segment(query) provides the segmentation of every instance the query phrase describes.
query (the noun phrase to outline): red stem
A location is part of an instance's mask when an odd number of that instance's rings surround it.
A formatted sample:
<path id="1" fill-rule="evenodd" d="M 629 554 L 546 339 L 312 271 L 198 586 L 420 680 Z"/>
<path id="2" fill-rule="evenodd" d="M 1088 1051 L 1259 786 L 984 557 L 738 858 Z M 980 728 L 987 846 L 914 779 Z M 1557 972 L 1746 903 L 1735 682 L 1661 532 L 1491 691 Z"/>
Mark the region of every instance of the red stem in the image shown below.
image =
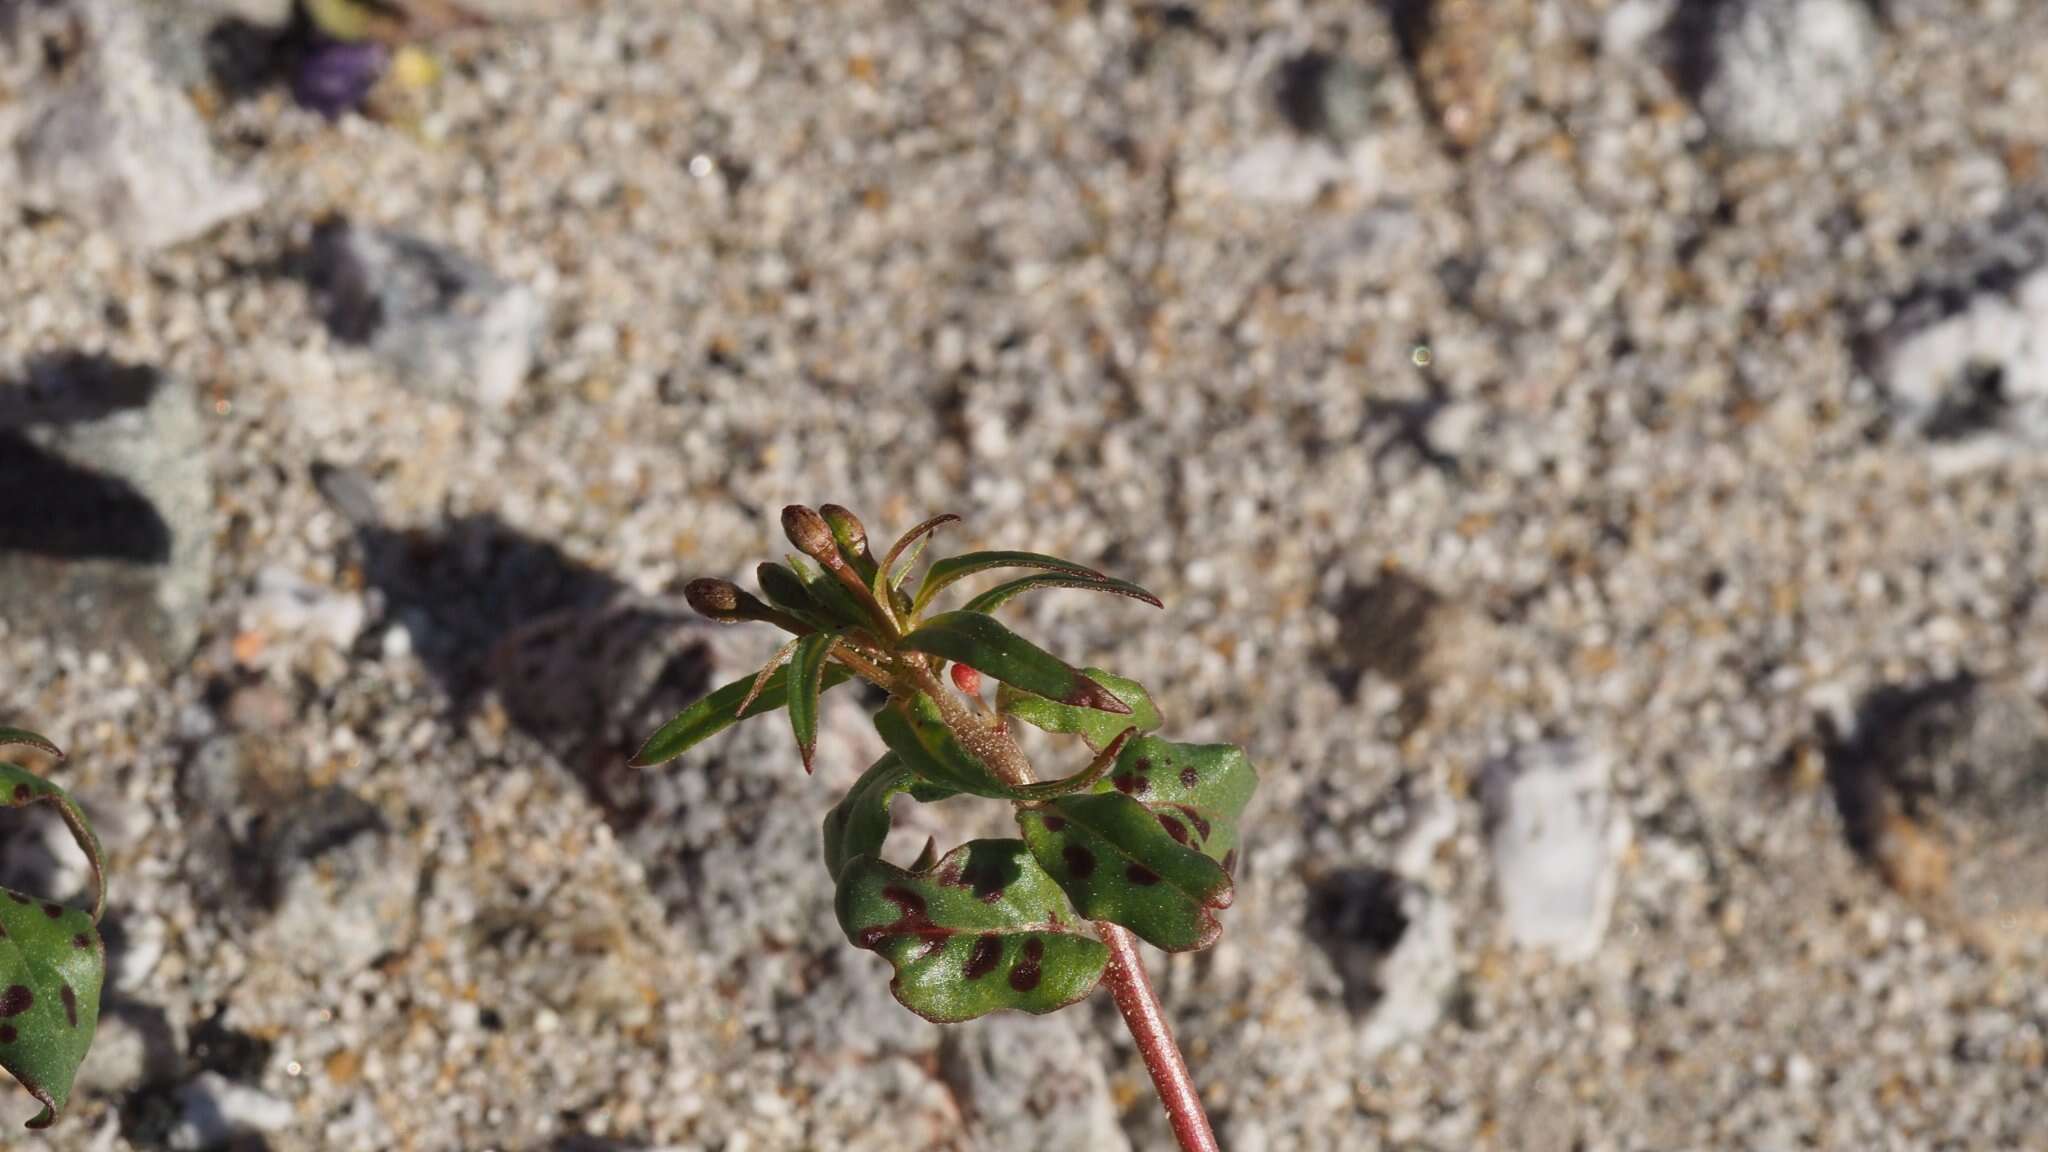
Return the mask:
<path id="1" fill-rule="evenodd" d="M 1108 922 L 1097 922 L 1098 933 L 1111 952 L 1107 980 L 1115 1002 L 1138 1047 L 1182 1152 L 1219 1152 L 1219 1148 L 1183 1056 L 1177 1046 L 1137 950 L 1135 938 L 1126 929 Z"/>

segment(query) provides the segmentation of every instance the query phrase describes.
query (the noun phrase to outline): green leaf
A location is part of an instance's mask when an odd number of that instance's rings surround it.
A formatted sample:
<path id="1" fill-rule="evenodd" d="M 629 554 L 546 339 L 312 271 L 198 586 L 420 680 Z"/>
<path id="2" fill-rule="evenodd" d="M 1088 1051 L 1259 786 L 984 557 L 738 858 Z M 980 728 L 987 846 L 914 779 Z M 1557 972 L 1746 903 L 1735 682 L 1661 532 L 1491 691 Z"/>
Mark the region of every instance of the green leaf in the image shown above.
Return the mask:
<path id="1" fill-rule="evenodd" d="M 65 791 L 42 777 L 12 763 L 0 762 L 0 801 L 13 808 L 22 808 L 32 804 L 47 804 L 55 807 L 85 855 L 92 874 L 93 896 L 90 917 L 96 923 L 104 912 L 105 898 L 104 852 L 83 811 Z M 12 730 L 0 730 L 0 745 L 23 744 L 61 756 L 49 742 L 33 735 Z"/>
<path id="2" fill-rule="evenodd" d="M 968 665 L 1003 682 L 1061 703 L 1095 709 L 1128 717 L 1132 709 L 1107 689 L 982 613 L 958 611 L 938 615 L 900 641 L 902 647 Z"/>
<path id="3" fill-rule="evenodd" d="M 794 685 L 787 704 L 793 732 L 806 772 L 811 773 L 816 746 L 820 698 L 829 655 L 838 639 L 836 635 L 819 632 L 798 638 L 788 666 L 789 683 Z"/>
<path id="4" fill-rule="evenodd" d="M 80 808 L 62 789 L 16 765 L 0 763 L 0 794 L 12 808 L 44 802 L 56 806 L 92 865 L 94 893 L 91 911 L 39 901 L 30 896 L 0 888 L 0 1065 L 44 1106 L 28 1124 L 31 1129 L 46 1128 L 57 1120 L 66 1106 L 73 1080 L 91 1045 L 96 1028 L 105 967 L 105 949 L 96 925 L 105 903 L 103 852 Z M 15 729 L 0 729 L 0 745 L 23 744 L 57 754 L 47 740 Z"/>
<path id="5" fill-rule="evenodd" d="M 1135 681 L 1089 667 L 1084 674 L 1122 701 L 1131 710 L 1127 716 L 1059 703 L 1005 684 L 998 687 L 996 706 L 999 711 L 1051 733 L 1081 735 L 1091 749 L 1101 750 L 1123 730 L 1135 727 L 1141 733 L 1158 730 L 1163 720 L 1145 688 Z"/>
<path id="6" fill-rule="evenodd" d="M 1257 773 L 1241 749 L 1225 744 L 1180 744 L 1150 736 L 1132 741 L 1120 752 L 1115 770 L 1098 788 L 1099 792 L 1117 791 L 1142 803 L 1174 839 L 1221 863 L 1226 872 L 1234 875 L 1240 834 L 1240 819 L 1258 783 Z"/>
<path id="7" fill-rule="evenodd" d="M 999 585 L 972 598 L 964 607 L 965 611 L 992 613 L 1010 600 L 1023 593 L 1042 588 L 1072 588 L 1105 592 L 1133 598 L 1157 607 L 1163 607 L 1162 602 L 1153 594 L 1136 584 L 1107 576 L 1093 577 L 1057 572 L 1030 575 Z"/>
<path id="8" fill-rule="evenodd" d="M 892 588 L 900 584 L 928 543 L 937 528 L 961 520 L 957 514 L 945 513 L 933 517 L 909 530 L 895 542 L 879 564 L 877 578 L 884 581 Z M 896 566 L 897 558 L 905 554 L 907 548 L 908 554 L 900 568 Z"/>
<path id="9" fill-rule="evenodd" d="M 673 759 L 697 744 L 729 727 L 740 719 L 738 709 L 753 689 L 756 677 L 751 675 L 723 686 L 686 708 L 650 737 L 630 763 L 636 767 L 648 767 Z M 768 714 L 788 703 L 788 665 L 772 673 L 746 713 L 748 717 Z M 842 666 L 832 665 L 825 668 L 820 691 L 827 691 L 851 677 L 852 673 Z"/>
<path id="10" fill-rule="evenodd" d="M 871 628 L 869 613 L 843 584 L 805 558 L 791 554 L 785 557 L 814 602 L 820 605 L 820 613 L 832 628 Z"/>
<path id="11" fill-rule="evenodd" d="M 1092 568 L 1073 562 L 1041 554 L 1021 551 L 985 551 L 957 555 L 936 561 L 931 565 L 914 599 L 914 610 L 921 612 L 936 594 L 951 584 L 974 574 L 996 568 L 1019 568 L 1042 569 L 1097 581 L 1110 581 L 1110 577 Z"/>
<path id="12" fill-rule="evenodd" d="M 1234 894 L 1231 879 L 1218 862 L 1176 840 L 1144 805 L 1118 792 L 1064 797 L 1039 808 L 1019 809 L 1018 820 L 1032 854 L 1062 887 L 1083 917 L 1119 923 L 1158 948 L 1178 952 L 1208 947 L 1222 934 L 1214 911 L 1229 906 Z"/>
<path id="13" fill-rule="evenodd" d="M 913 777 L 949 791 L 991 798 L 1013 800 L 1023 798 L 1019 790 L 1000 779 L 979 755 L 964 746 L 943 723 L 933 702 L 920 694 L 913 704 L 894 698 L 872 717 L 874 724 L 884 743 Z"/>
<path id="14" fill-rule="evenodd" d="M 795 572 L 787 567 L 770 562 L 764 562 L 756 567 L 757 583 L 770 603 L 820 631 L 830 630 L 829 613 L 815 601 Z"/>
<path id="15" fill-rule="evenodd" d="M 946 791 L 1014 801 L 1042 801 L 1084 790 L 1098 784 L 1116 764 L 1114 752 L 1099 757 L 1090 767 L 1069 777 L 1019 786 L 1007 783 L 991 769 L 981 755 L 963 744 L 943 722 L 934 703 L 920 694 L 913 704 L 894 699 L 874 716 L 875 728 L 912 778 Z"/>
<path id="16" fill-rule="evenodd" d="M 842 927 L 854 945 L 879 953 L 896 969 L 890 990 L 905 1007 L 934 1022 L 961 1022 L 1007 1008 L 1041 1015 L 1083 999 L 1098 984 L 1108 960 L 1108 950 L 1078 923 L 1059 888 L 1036 863 L 1021 841 L 974 840 L 952 851 L 926 872 L 908 872 L 870 855 L 851 860 L 840 877 L 835 908 Z"/>
<path id="17" fill-rule="evenodd" d="M 896 795 L 911 791 L 916 780 L 892 751 L 884 755 L 871 766 L 828 813 L 823 823 L 823 848 L 828 874 L 837 882 L 848 864 L 862 856 L 879 857 L 891 827 L 890 805 Z"/>
<path id="18" fill-rule="evenodd" d="M 27 746 L 61 760 L 63 755 L 56 745 L 38 734 L 24 730 L 0 726 L 0 747 L 15 746 Z"/>

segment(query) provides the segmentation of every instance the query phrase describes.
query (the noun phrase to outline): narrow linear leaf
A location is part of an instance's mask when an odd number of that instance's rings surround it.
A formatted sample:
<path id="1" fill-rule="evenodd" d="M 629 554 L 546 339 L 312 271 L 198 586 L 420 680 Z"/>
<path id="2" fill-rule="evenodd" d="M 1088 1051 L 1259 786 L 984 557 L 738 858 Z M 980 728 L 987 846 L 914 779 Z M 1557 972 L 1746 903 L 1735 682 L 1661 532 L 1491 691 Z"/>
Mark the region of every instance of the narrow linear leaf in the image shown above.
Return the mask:
<path id="1" fill-rule="evenodd" d="M 1131 707 L 1101 685 L 983 613 L 957 611 L 938 615 L 901 640 L 902 647 L 968 665 L 1002 682 L 1061 703 L 1127 716 L 1131 715 Z"/>
<path id="2" fill-rule="evenodd" d="M 1042 569 L 1100 581 L 1111 580 L 1107 575 L 1085 565 L 1042 554 L 1020 551 L 984 551 L 958 555 L 935 561 L 928 571 L 914 599 L 914 609 L 921 612 L 936 594 L 957 581 L 980 572 L 998 568 L 1019 568 Z"/>
<path id="3" fill-rule="evenodd" d="M 790 553 L 786 559 L 830 627 L 836 629 L 871 628 L 869 612 L 844 585 L 805 558 Z"/>
<path id="4" fill-rule="evenodd" d="M 961 518 L 956 514 L 944 513 L 933 517 L 909 530 L 894 543 L 878 565 L 878 576 L 892 588 L 900 584 L 937 529 L 949 523 L 959 522 Z M 899 570 L 896 565 L 898 558 L 905 555 L 906 549 L 910 550 Z"/>
<path id="5" fill-rule="evenodd" d="M 767 600 L 773 605 L 820 631 L 827 631 L 832 627 L 828 612 L 812 598 L 802 581 L 793 570 L 772 562 L 764 562 L 756 567 L 757 582 Z"/>
<path id="6" fill-rule="evenodd" d="M 835 905 L 841 927 L 856 946 L 880 953 L 895 968 L 891 991 L 908 1009 L 934 1022 L 962 1022 L 1004 1009 L 1043 1014 L 1079 1001 L 1097 986 L 1108 960 L 1107 949 L 1076 920 L 1064 896 L 1019 840 L 975 840 L 950 852 L 929 869 L 911 873 L 868 855 L 850 861 L 841 875 Z"/>
<path id="7" fill-rule="evenodd" d="M 1181 744 L 1150 736 L 1130 742 L 1120 753 L 1114 772 L 1096 788 L 1100 792 L 1120 792 L 1143 804 L 1172 838 L 1219 862 L 1227 873 L 1235 874 L 1240 838 L 1240 820 L 1259 781 L 1255 770 L 1241 749 L 1223 744 Z"/>
<path id="8" fill-rule="evenodd" d="M 757 673 L 749 693 L 740 701 L 737 711 L 738 718 L 745 718 L 753 705 L 764 689 L 771 676 L 783 667 L 799 642 L 800 638 L 787 641 Z"/>
<path id="9" fill-rule="evenodd" d="M 1234 896 L 1231 879 L 1218 862 L 1174 839 L 1144 806 L 1121 793 L 1061 797 L 1043 807 L 1019 810 L 1018 820 L 1033 855 L 1063 889 L 1083 917 L 1120 924 L 1158 948 L 1178 952 L 1208 947 L 1220 936 L 1222 927 L 1214 911 L 1228 906 Z"/>
<path id="10" fill-rule="evenodd" d="M 27 1126 L 38 1130 L 54 1123 L 65 1109 L 75 1076 L 91 1045 L 97 1024 L 105 966 L 105 950 L 97 925 L 105 907 L 104 853 L 83 811 L 63 789 L 17 765 L 0 762 L 0 800 L 15 808 L 44 803 L 56 807 L 91 865 L 94 895 L 90 911 L 45 901 L 0 888 L 0 1065 L 44 1106 Z M 0 729 L 0 745 L 27 745 L 61 757 L 61 752 L 41 737 L 14 729 Z"/>
<path id="11" fill-rule="evenodd" d="M 15 746 L 26 746 L 61 760 L 65 756 L 58 747 L 46 738 L 35 733 L 20 729 L 5 727 L 0 727 L 0 747 Z"/>
<path id="12" fill-rule="evenodd" d="M 1163 607 L 1162 601 L 1139 585 L 1111 577 L 1091 577 L 1056 572 L 1035 574 L 1002 584 L 977 595 L 964 606 L 963 610 L 986 613 L 992 613 L 1022 593 L 1045 588 L 1071 588 L 1112 593 L 1141 601 L 1155 607 Z"/>
<path id="13" fill-rule="evenodd" d="M 1085 769 L 1068 777 L 1026 785 L 1018 789 L 1026 801 L 1040 802 L 1088 790 L 1104 778 L 1115 765 L 1118 755 L 1128 740 L 1136 734 L 1136 728 L 1127 728 L 1103 748 Z"/>
<path id="14" fill-rule="evenodd" d="M 1090 748 L 1099 751 L 1125 729 L 1136 728 L 1140 734 L 1157 730 L 1163 720 L 1145 688 L 1135 681 L 1095 668 L 1087 668 L 1083 674 L 1121 700 L 1131 710 L 1127 716 L 1059 703 L 1008 684 L 999 685 L 995 703 L 998 710 L 1050 733 L 1081 735 Z"/>
<path id="15" fill-rule="evenodd" d="M 824 633 L 813 633 L 797 639 L 789 664 L 789 682 L 791 686 L 788 708 L 792 729 L 806 773 L 811 772 L 816 748 L 820 698 L 824 673 L 837 636 Z"/>
<path id="16" fill-rule="evenodd" d="M 739 708 L 753 690 L 755 677 L 751 675 L 721 687 L 683 710 L 649 738 L 630 763 L 636 767 L 648 767 L 671 760 L 703 741 L 729 727 L 741 718 Z M 764 715 L 787 705 L 788 669 L 785 665 L 772 673 L 751 705 L 748 716 Z M 850 678 L 853 674 L 841 665 L 829 665 L 824 673 L 820 691 L 827 691 Z"/>

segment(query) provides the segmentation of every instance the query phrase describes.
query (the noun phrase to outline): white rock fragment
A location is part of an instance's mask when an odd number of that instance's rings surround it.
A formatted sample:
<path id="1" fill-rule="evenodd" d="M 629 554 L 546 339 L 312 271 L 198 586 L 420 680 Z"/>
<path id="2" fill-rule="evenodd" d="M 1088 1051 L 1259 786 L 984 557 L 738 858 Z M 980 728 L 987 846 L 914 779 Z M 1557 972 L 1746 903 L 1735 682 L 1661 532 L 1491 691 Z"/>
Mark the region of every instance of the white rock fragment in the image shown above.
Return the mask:
<path id="1" fill-rule="evenodd" d="M 0 104 L 0 200 L 15 199 L 30 209 L 67 215 L 112 234 L 135 251 L 151 251 L 178 244 L 259 207 L 264 197 L 257 185 L 227 175 L 217 161 L 200 118 L 187 98 L 163 78 L 149 51 L 147 22 L 136 5 L 112 0 L 66 0 L 10 12 L 0 24 Z"/>
<path id="2" fill-rule="evenodd" d="M 1679 0 L 1620 0 L 1606 12 L 1601 24 L 1601 47 L 1604 54 L 1612 56 L 1635 56 L 1665 32 L 1679 6 Z"/>
<path id="3" fill-rule="evenodd" d="M 503 280 L 475 261 L 410 235 L 332 222 L 318 229 L 308 255 L 308 274 L 330 329 L 343 341 L 366 345 L 406 387 L 436 398 L 464 402 L 488 410 L 503 410 L 518 395 L 533 368 L 547 313 L 534 291 Z"/>
<path id="4" fill-rule="evenodd" d="M 1716 131 L 1735 144 L 1751 147 L 1791 147 L 1815 138 L 1832 125 L 1872 82 L 1876 30 L 1867 6 L 1859 0 L 1735 0 L 1722 6 L 1712 19 L 1706 71 L 1698 94 L 1701 112 Z"/>
<path id="5" fill-rule="evenodd" d="M 1617 888 L 1619 855 L 1627 843 L 1626 825 L 1617 817 L 1609 789 L 1610 768 L 1607 758 L 1592 746 L 1569 742 L 1550 742 L 1526 747 L 1487 766 L 1481 784 L 1486 831 L 1494 867 L 1495 882 L 1509 935 L 1517 944 L 1548 949 L 1564 959 L 1581 959 L 1595 952 L 1604 934 Z"/>
<path id="6" fill-rule="evenodd" d="M 205 1072 L 177 1091 L 180 1115 L 168 1138 L 169 1146 L 177 1152 L 199 1152 L 221 1146 L 239 1135 L 277 1133 L 290 1125 L 295 1114 L 290 1102 L 249 1086 L 235 1083 L 214 1072 Z"/>
<path id="7" fill-rule="evenodd" d="M 338 648 L 347 648 L 360 635 L 368 616 L 363 596 L 313 583 L 275 565 L 259 571 L 254 580 L 254 586 L 242 614 L 243 627 L 280 635 L 312 637 Z"/>
<path id="8" fill-rule="evenodd" d="M 1999 458 L 2018 448 L 2048 446 L 2048 269 L 2036 269 L 2003 290 L 1988 288 L 1969 295 L 1956 310 L 1928 323 L 1910 316 L 1893 325 L 1881 340 L 1875 371 L 1894 407 L 1899 429 L 1934 441 L 1937 466 L 1950 473 Z"/>

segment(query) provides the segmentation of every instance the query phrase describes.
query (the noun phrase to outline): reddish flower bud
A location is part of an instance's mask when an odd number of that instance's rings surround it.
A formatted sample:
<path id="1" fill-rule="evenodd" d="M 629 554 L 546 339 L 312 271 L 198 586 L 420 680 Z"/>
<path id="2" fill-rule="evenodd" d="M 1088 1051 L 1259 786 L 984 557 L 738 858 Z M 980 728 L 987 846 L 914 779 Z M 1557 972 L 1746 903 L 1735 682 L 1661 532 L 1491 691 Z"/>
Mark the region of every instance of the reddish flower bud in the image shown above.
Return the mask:
<path id="1" fill-rule="evenodd" d="M 979 671 L 970 666 L 956 662 L 950 666 L 950 676 L 955 686 L 962 692 L 971 696 L 978 696 L 981 689 L 981 677 Z"/>
<path id="2" fill-rule="evenodd" d="M 786 536 L 800 551 L 830 568 L 836 567 L 843 563 L 838 554 L 831 530 L 823 517 L 815 510 L 803 505 L 794 504 L 785 507 L 782 513 L 782 523 Z"/>

